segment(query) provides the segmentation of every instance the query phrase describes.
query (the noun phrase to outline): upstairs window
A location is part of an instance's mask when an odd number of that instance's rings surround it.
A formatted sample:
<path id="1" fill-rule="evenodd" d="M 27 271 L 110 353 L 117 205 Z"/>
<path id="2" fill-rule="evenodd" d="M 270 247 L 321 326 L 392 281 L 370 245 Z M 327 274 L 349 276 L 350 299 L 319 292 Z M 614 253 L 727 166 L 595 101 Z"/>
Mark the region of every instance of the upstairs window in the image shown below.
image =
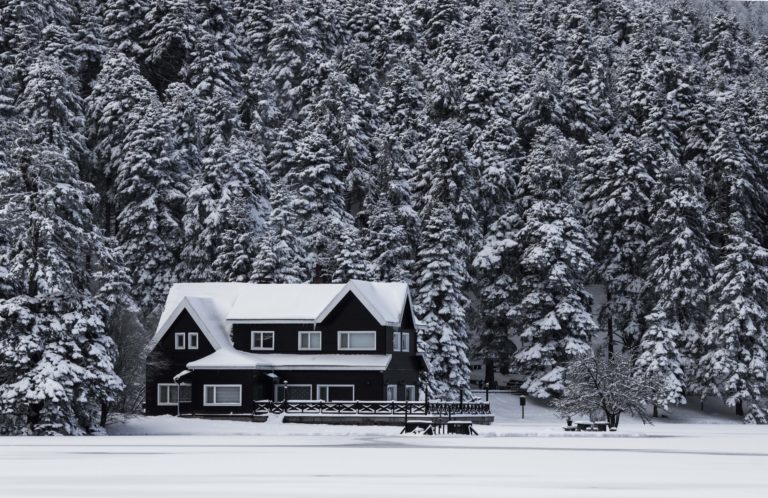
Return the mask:
<path id="1" fill-rule="evenodd" d="M 251 331 L 251 350 L 274 350 L 274 331 Z"/>
<path id="2" fill-rule="evenodd" d="M 321 331 L 299 331 L 299 339 L 298 350 L 321 350 Z"/>
<path id="3" fill-rule="evenodd" d="M 393 332 L 393 342 L 392 346 L 394 352 L 398 352 L 401 351 L 401 333 L 399 332 Z"/>
<path id="4" fill-rule="evenodd" d="M 198 333 L 196 332 L 191 332 L 188 334 L 187 347 L 188 349 L 193 350 L 197 350 L 198 348 Z"/>
<path id="5" fill-rule="evenodd" d="M 182 332 L 178 332 L 180 333 L 175 333 L 174 337 L 175 339 L 175 349 L 180 350 L 186 349 L 186 333 Z"/>
<path id="6" fill-rule="evenodd" d="M 403 352 L 409 352 L 410 350 L 410 333 L 406 332 L 402 332 L 401 335 L 401 341 L 400 348 L 399 350 Z"/>
<path id="7" fill-rule="evenodd" d="M 338 331 L 338 349 L 344 351 L 376 351 L 376 331 Z"/>

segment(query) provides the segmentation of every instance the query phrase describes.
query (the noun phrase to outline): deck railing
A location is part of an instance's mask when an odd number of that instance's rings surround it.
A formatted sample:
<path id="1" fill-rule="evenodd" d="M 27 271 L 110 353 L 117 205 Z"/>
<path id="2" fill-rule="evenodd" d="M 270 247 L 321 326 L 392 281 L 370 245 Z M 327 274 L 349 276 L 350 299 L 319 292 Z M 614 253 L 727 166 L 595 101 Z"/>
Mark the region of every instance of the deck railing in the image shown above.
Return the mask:
<path id="1" fill-rule="evenodd" d="M 450 417 L 456 415 L 484 415 L 491 414 L 490 404 L 486 402 L 400 401 L 334 401 L 328 402 L 320 400 L 305 401 L 299 400 L 278 401 L 264 400 L 254 400 L 254 413 L 292 414 L 355 415 L 424 415 L 432 415 Z"/>

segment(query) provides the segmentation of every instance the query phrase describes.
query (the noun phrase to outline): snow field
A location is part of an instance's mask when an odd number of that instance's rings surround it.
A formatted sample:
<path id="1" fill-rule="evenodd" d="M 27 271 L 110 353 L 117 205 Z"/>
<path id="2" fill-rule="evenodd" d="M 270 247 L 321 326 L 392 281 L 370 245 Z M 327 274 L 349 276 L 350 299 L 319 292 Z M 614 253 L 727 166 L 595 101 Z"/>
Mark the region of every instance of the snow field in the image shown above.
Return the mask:
<path id="1" fill-rule="evenodd" d="M 282 424 L 278 417 L 264 423 L 154 417 L 137 417 L 110 426 L 108 437 L 50 438 L 0 438 L 0 495 L 4 498 L 29 497 L 143 497 L 230 497 L 251 496 L 280 497 L 562 497 L 605 498 L 628 497 L 764 497 L 768 486 L 768 426 L 744 426 L 732 417 L 711 417 L 687 408 L 649 427 L 627 419 L 616 433 L 563 433 L 561 421 L 543 404 L 529 399 L 525 420 L 520 419 L 518 397 L 498 394 L 491 399 L 498 422 L 491 426 L 478 426 L 479 437 L 443 436 L 400 436 L 398 427 L 370 427 Z"/>

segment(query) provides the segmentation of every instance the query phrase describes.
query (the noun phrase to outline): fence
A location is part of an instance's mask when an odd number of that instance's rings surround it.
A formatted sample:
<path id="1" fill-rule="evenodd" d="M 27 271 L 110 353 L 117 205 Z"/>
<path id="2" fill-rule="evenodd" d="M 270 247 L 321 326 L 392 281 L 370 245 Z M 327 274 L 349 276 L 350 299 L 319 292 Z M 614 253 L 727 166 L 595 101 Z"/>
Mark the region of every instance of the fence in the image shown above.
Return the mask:
<path id="1" fill-rule="evenodd" d="M 450 417 L 454 415 L 491 415 L 490 404 L 486 402 L 454 402 L 432 401 L 427 402 L 393 401 L 334 401 L 328 402 L 320 400 L 306 401 L 291 400 L 287 401 L 255 400 L 253 413 L 293 414 L 356 415 L 430 415 Z"/>

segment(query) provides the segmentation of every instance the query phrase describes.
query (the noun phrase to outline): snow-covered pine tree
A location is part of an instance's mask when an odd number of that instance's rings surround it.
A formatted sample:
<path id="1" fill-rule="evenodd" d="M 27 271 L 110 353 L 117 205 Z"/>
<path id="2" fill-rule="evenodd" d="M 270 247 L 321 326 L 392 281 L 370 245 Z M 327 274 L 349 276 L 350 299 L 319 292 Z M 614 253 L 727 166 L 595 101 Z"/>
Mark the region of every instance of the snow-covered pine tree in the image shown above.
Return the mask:
<path id="1" fill-rule="evenodd" d="M 6 434 L 78 434 L 95 430 L 103 422 L 104 407 L 112 403 L 123 385 L 113 370 L 115 355 L 114 343 L 106 335 L 104 321 L 110 309 L 98 293 L 97 271 L 108 271 L 114 261 L 108 242 L 94 224 L 90 207 L 97 199 L 93 186 L 81 179 L 77 160 L 84 147 L 82 135 L 83 115 L 82 102 L 76 94 L 77 84 L 55 61 L 44 59 L 36 62 L 26 80 L 27 88 L 17 103 L 21 113 L 10 132 L 16 134 L 13 148 L 0 153 L 5 168 L 0 171 L 0 198 L 5 199 L 0 211 L 0 222 L 8 242 L 0 248 L 0 287 L 7 298 L 0 301 L 0 430 Z"/>
<path id="2" fill-rule="evenodd" d="M 145 107 L 132 107 L 133 112 L 141 114 L 133 129 L 129 130 L 120 146 L 122 154 L 116 158 L 114 187 L 116 220 L 116 234 L 125 264 L 129 270 L 133 285 L 131 289 L 133 297 L 147 314 L 163 302 L 169 287 L 175 279 L 174 274 L 183 242 L 183 231 L 181 222 L 188 179 L 184 177 L 172 159 L 171 142 L 169 135 L 169 117 L 154 94 Z"/>
<path id="3" fill-rule="evenodd" d="M 94 156 L 94 167 L 89 173 L 87 177 L 103 194 L 101 201 L 102 206 L 101 223 L 107 235 L 112 235 L 116 232 L 115 183 L 118 167 L 127 152 L 127 136 L 137 129 L 144 109 L 150 106 L 156 98 L 153 88 L 140 74 L 138 66 L 122 53 L 111 53 L 105 60 L 101 71 L 93 84 L 93 91 L 86 100 L 87 114 L 87 135 L 89 144 Z"/>
<path id="4" fill-rule="evenodd" d="M 467 356 L 467 343 L 468 337 L 465 320 L 465 311 L 468 301 L 463 292 L 469 278 L 464 261 L 462 243 L 451 210 L 438 201 L 426 207 L 422 236 L 417 258 L 418 262 L 416 278 L 416 300 L 418 312 L 425 324 L 425 328 L 419 331 L 419 350 L 423 352 L 429 364 L 426 380 L 432 397 L 442 399 L 457 399 L 463 394 L 468 400 L 469 392 L 469 362 Z"/>
<path id="5" fill-rule="evenodd" d="M 479 237 L 479 223 L 476 207 L 478 203 L 478 163 L 468 150 L 463 129 L 457 121 L 450 119 L 435 124 L 433 132 L 424 147 L 414 177 L 414 189 L 420 200 L 416 208 L 423 214 L 430 204 L 439 203 L 451 209 L 458 231 L 464 242 L 463 249 L 469 252 Z M 468 252 L 461 256 L 468 258 Z"/>
<path id="6" fill-rule="evenodd" d="M 345 230 L 342 234 L 337 252 L 334 256 L 334 271 L 332 279 L 333 282 L 347 282 L 352 279 L 363 280 L 371 280 L 374 273 L 373 266 L 366 256 L 361 243 L 361 236 L 358 230 L 353 228 Z"/>
<path id="7" fill-rule="evenodd" d="M 692 169 L 694 162 L 686 168 L 677 163 L 666 164 L 660 175 L 659 188 L 654 197 L 654 213 L 651 221 L 652 237 L 649 242 L 648 280 L 654 303 L 652 311 L 645 319 L 648 326 L 640 342 L 636 363 L 639 373 L 659 375 L 664 379 L 664 389 L 657 403 L 666 408 L 669 404 L 685 404 L 686 380 L 683 367 L 690 367 L 696 363 L 699 352 L 696 345 L 703 331 L 707 316 L 706 290 L 709 285 L 712 247 L 707 237 L 707 221 L 701 173 Z"/>
<path id="8" fill-rule="evenodd" d="M 308 280 L 310 273 L 306 258 L 306 254 L 303 242 L 295 233 L 296 215 L 293 211 L 292 199 L 283 185 L 276 185 L 272 192 L 271 203 L 272 209 L 270 213 L 266 234 L 260 239 L 258 252 L 253 262 L 251 280 L 260 283 L 300 283 Z"/>
<path id="9" fill-rule="evenodd" d="M 768 386 L 766 375 L 766 362 L 768 358 L 768 329 L 766 325 L 768 313 L 768 250 L 758 244 L 750 232 L 742 214 L 735 207 L 735 212 L 729 217 L 725 246 L 721 248 L 722 260 L 715 266 L 713 283 L 708 290 L 711 303 L 711 316 L 704 333 L 703 346 L 705 350 L 696 370 L 697 391 L 703 396 L 714 395 L 721 397 L 728 405 L 735 408 L 738 415 L 745 415 L 744 404 L 750 404 L 744 420 L 753 423 L 768 423 L 768 413 L 765 403 Z"/>
<path id="10" fill-rule="evenodd" d="M 656 167 L 654 156 L 654 147 L 645 140 L 625 134 L 615 147 L 606 137 L 597 137 L 583 153 L 583 171 L 581 191 L 587 220 L 597 239 L 597 261 L 596 276 L 605 283 L 608 299 L 601 312 L 601 320 L 609 335 L 608 348 L 611 352 L 615 336 L 619 338 L 625 348 L 630 349 L 637 345 L 644 329 L 643 317 L 648 312 L 646 298 L 646 263 L 650 236 L 650 213 L 652 192 L 656 185 L 651 173 Z"/>
<path id="11" fill-rule="evenodd" d="M 226 142 L 223 137 L 217 137 L 207 150 L 200 173 L 192 180 L 192 186 L 186 198 L 186 213 L 183 220 L 186 237 L 181 256 L 182 260 L 177 273 L 182 281 L 216 281 L 224 279 L 222 274 L 214 273 L 216 267 L 222 268 L 222 260 L 215 266 L 214 262 L 221 256 L 234 261 L 233 252 L 248 251 L 252 249 L 234 247 L 247 243 L 249 239 L 238 237 L 237 233 L 256 237 L 263 232 L 268 214 L 268 198 L 269 179 L 264 166 L 263 154 L 245 136 L 237 136 Z M 244 270 L 237 274 L 244 280 L 247 274 Z"/>
<path id="12" fill-rule="evenodd" d="M 517 293 L 511 297 L 513 304 L 508 313 L 513 327 L 520 331 L 521 349 L 515 355 L 515 362 L 528 378 L 523 386 L 531 395 L 541 398 L 562 395 L 564 365 L 570 359 L 589 350 L 591 337 L 597 328 L 591 316 L 589 307 L 591 299 L 585 288 L 586 280 L 594 263 L 591 255 L 593 244 L 569 193 L 572 180 L 572 166 L 569 159 L 569 144 L 555 127 L 543 127 L 538 133 L 521 175 L 518 198 L 521 214 L 520 227 L 514 237 L 520 253 L 520 280 Z"/>
<path id="13" fill-rule="evenodd" d="M 169 84 L 183 80 L 195 40 L 200 36 L 194 9 L 188 0 L 162 0 L 153 3 L 144 17 L 147 28 L 141 35 L 140 43 L 145 49 L 142 63 L 143 73 L 151 84 L 156 88 L 159 93 L 163 93 Z"/>
<path id="14" fill-rule="evenodd" d="M 295 216 L 293 228 L 304 241 L 310 266 L 321 265 L 326 278 L 331 277 L 332 271 L 327 263 L 332 260 L 342 233 L 352 225 L 352 218 L 344 207 L 344 185 L 340 177 L 344 173 L 339 150 L 326 135 L 314 130 L 302 130 L 303 135 L 293 144 L 295 148 L 287 151 L 273 168 L 285 172 L 286 200 Z"/>
<path id="15" fill-rule="evenodd" d="M 407 168 L 406 154 L 389 126 L 382 126 L 374 138 L 374 162 L 376 166 L 371 192 L 366 199 L 364 210 L 366 219 L 366 226 L 363 234 L 365 238 L 364 243 L 368 257 L 373 264 L 374 277 L 378 280 L 412 282 L 419 232 L 420 220 L 412 205 L 412 195 L 409 184 L 410 172 Z"/>

